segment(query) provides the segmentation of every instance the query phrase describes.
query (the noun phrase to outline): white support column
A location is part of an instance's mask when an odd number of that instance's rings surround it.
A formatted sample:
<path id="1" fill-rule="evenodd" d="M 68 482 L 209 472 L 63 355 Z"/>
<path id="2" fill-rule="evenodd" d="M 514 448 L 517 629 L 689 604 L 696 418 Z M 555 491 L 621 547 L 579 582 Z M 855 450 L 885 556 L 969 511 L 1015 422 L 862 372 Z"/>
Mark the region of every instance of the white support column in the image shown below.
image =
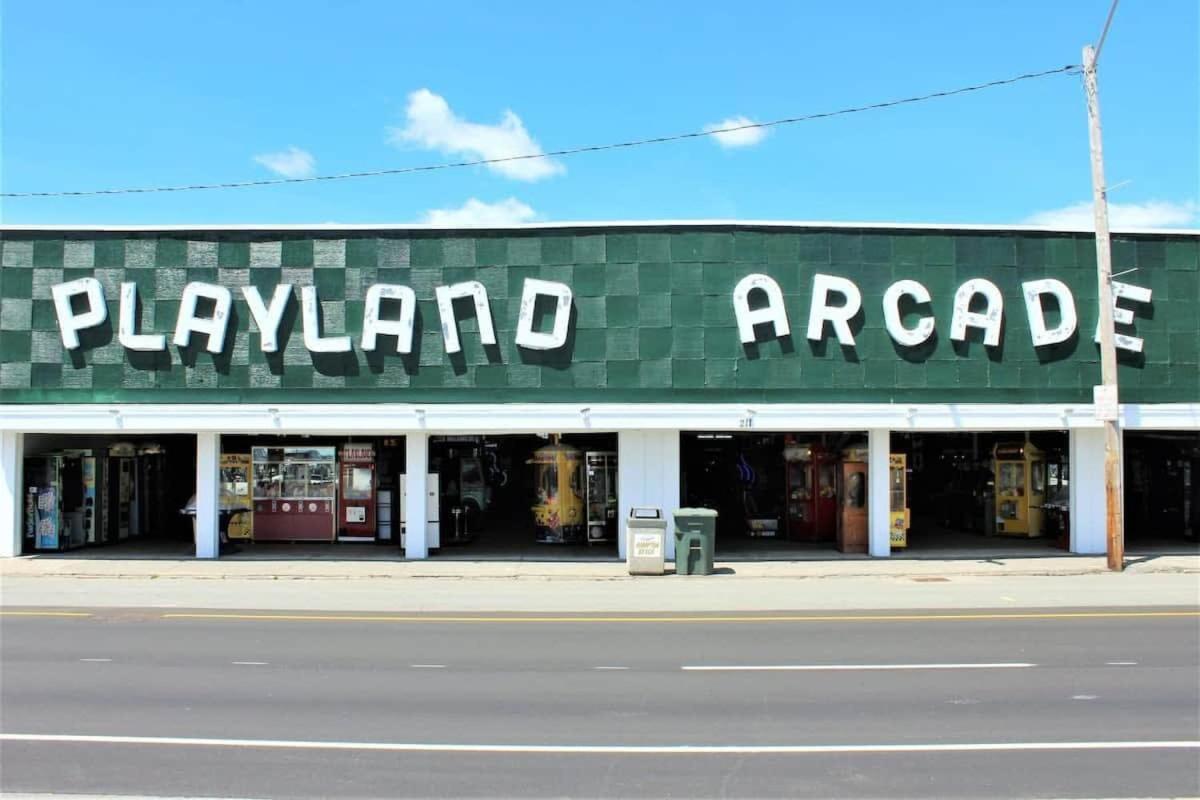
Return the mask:
<path id="1" fill-rule="evenodd" d="M 868 553 L 874 557 L 891 557 L 890 534 L 889 471 L 890 441 L 890 429 L 871 429 L 868 433 L 869 460 L 867 481 L 868 493 Z"/>
<path id="2" fill-rule="evenodd" d="M 22 520 L 24 495 L 23 488 L 23 433 L 11 431 L 1 431 L 0 436 L 0 558 L 13 557 L 21 554 L 23 530 Z"/>
<path id="3" fill-rule="evenodd" d="M 197 437 L 196 464 L 196 489 L 195 550 L 197 558 L 210 559 L 219 557 L 219 475 L 220 433 L 199 433 Z"/>
<path id="4" fill-rule="evenodd" d="M 424 559 L 428 557 L 427 527 L 427 508 L 428 438 L 427 433 L 409 433 L 405 435 L 406 447 L 406 495 L 403 501 L 405 505 L 405 559 Z"/>
<path id="5" fill-rule="evenodd" d="M 1077 428 L 1070 431 L 1069 461 L 1070 521 L 1070 551 L 1079 554 L 1102 554 L 1107 553 L 1105 490 L 1105 432 L 1103 428 Z"/>
<path id="6" fill-rule="evenodd" d="M 618 499 L 619 505 L 618 536 L 618 554 L 623 560 L 626 556 L 625 523 L 633 506 L 661 508 L 667 522 L 666 559 L 674 559 L 674 540 L 673 511 L 680 506 L 680 463 L 679 459 L 680 433 L 676 430 L 660 431 L 622 431 L 618 433 Z"/>

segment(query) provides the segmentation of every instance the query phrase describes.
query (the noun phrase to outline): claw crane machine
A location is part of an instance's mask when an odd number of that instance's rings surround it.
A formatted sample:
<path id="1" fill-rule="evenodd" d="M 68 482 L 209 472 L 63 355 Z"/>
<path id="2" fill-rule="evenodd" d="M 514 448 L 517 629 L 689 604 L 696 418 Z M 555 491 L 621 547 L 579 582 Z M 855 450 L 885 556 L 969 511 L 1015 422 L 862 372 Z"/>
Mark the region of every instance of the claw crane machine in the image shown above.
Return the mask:
<path id="1" fill-rule="evenodd" d="M 996 534 L 1031 538 L 1041 536 L 1043 532 L 1043 504 L 1045 500 L 1046 482 L 1045 460 L 1041 450 L 1027 441 L 1020 443 L 997 443 L 993 451 L 995 486 Z"/>
<path id="2" fill-rule="evenodd" d="M 789 437 L 784 448 L 787 500 L 786 532 L 788 539 L 795 541 L 815 541 L 832 540 L 836 536 L 838 517 L 837 472 L 837 457 L 817 444 L 798 444 Z"/>
<path id="3" fill-rule="evenodd" d="M 252 468 L 252 456 L 247 454 L 222 453 L 220 457 L 220 473 L 221 477 L 219 501 L 222 510 L 243 509 L 253 509 L 250 480 Z M 230 515 L 227 532 L 228 539 L 237 539 L 248 540 L 253 538 L 253 514 L 247 511 Z"/>
<path id="4" fill-rule="evenodd" d="M 586 484 L 587 540 L 589 544 L 617 541 L 617 453 L 610 451 L 588 451 L 585 455 L 587 478 Z"/>

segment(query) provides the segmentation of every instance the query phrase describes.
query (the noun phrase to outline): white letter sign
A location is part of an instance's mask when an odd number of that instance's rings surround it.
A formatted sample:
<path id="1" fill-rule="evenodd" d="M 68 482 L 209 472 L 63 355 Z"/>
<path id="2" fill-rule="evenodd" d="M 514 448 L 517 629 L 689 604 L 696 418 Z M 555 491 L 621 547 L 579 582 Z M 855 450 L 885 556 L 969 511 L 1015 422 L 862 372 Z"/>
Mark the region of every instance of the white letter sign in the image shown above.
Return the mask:
<path id="1" fill-rule="evenodd" d="M 130 350 L 151 352 L 156 351 L 162 351 L 166 349 L 166 342 L 165 335 L 159 334 L 137 334 L 137 286 L 135 282 L 122 282 L 121 287 L 121 293 L 119 311 L 118 339 L 121 345 Z"/>
<path id="2" fill-rule="evenodd" d="M 445 347 L 447 353 L 456 353 L 461 351 L 456 318 L 454 313 L 453 300 L 458 298 L 473 297 L 481 340 L 486 345 L 496 345 L 496 339 L 485 286 L 477 281 L 470 281 L 447 286 L 437 286 L 436 295 Z"/>
<path id="3" fill-rule="evenodd" d="M 1112 280 L 1113 317 L 1114 325 L 1129 325 L 1134 323 L 1134 310 L 1120 307 L 1119 300 L 1126 299 L 1145 304 L 1150 303 L 1152 298 L 1152 290 L 1147 288 Z M 1116 347 L 1135 352 L 1142 352 L 1144 339 L 1115 332 L 1114 343 Z M 1098 343 L 1100 339 L 1099 324 L 1098 322 L 1095 339 Z"/>
<path id="4" fill-rule="evenodd" d="M 831 322 L 839 343 L 846 346 L 852 346 L 856 343 L 848 322 L 861 310 L 862 300 L 860 291 L 854 283 L 847 279 L 818 273 L 814 276 L 807 335 L 808 340 L 820 341 L 823 337 L 824 323 Z M 831 291 L 844 295 L 845 303 L 839 307 L 828 306 L 828 295 Z"/>
<path id="5" fill-rule="evenodd" d="M 999 345 L 1002 323 L 1003 301 L 1000 291 L 994 284 L 985 279 L 972 279 L 963 283 L 956 292 L 951 329 L 951 340 L 965 341 L 967 327 L 981 328 L 985 330 L 984 344 L 990 347 Z M 988 303 L 984 312 L 970 312 L 971 301 L 977 294 L 983 296 Z"/>
<path id="6" fill-rule="evenodd" d="M 753 343 L 755 339 L 754 327 L 759 324 L 772 323 L 775 337 L 790 336 L 790 328 L 781 288 L 773 278 L 760 274 L 750 274 L 739 281 L 733 292 L 733 303 L 741 340 L 745 344 Z M 752 310 L 749 305 L 749 296 L 753 290 L 761 290 L 767 298 L 767 306 Z"/>
<path id="7" fill-rule="evenodd" d="M 572 300 L 572 291 L 567 285 L 557 282 L 528 278 L 524 282 L 515 344 L 528 349 L 539 350 L 553 350 L 562 346 L 566 343 Z M 534 312 L 538 296 L 545 296 L 557 298 L 553 328 L 549 333 L 533 331 Z"/>
<path id="8" fill-rule="evenodd" d="M 412 349 L 413 332 L 416 301 L 415 292 L 407 286 L 388 284 L 375 284 L 369 287 L 365 297 L 363 327 L 361 347 L 364 352 L 373 352 L 376 348 L 379 334 L 397 336 L 397 351 L 402 354 L 409 354 Z M 400 302 L 400 314 L 398 320 L 386 320 L 380 318 L 381 306 L 384 300 L 394 300 Z"/>
<path id="9" fill-rule="evenodd" d="M 224 287 L 201 282 L 191 282 L 185 286 L 180 305 L 173 341 L 176 346 L 185 347 L 189 345 L 191 332 L 207 334 L 207 351 L 216 354 L 223 350 L 232 299 L 230 291 Z M 196 316 L 197 304 L 202 297 L 214 301 L 214 308 L 211 318 L 201 318 Z"/>
<path id="10" fill-rule="evenodd" d="M 292 295 L 292 285 L 284 283 L 276 286 L 269 306 L 265 305 L 257 286 L 242 286 L 242 292 L 260 334 L 260 347 L 262 352 L 272 353 L 278 351 L 278 333 L 285 312 Z"/>
<path id="11" fill-rule="evenodd" d="M 1021 283 L 1023 291 L 1033 345 L 1037 347 L 1064 342 L 1074 334 L 1077 326 L 1076 311 L 1072 293 L 1064 283 L 1055 279 L 1043 279 Z M 1041 299 L 1042 294 L 1053 295 L 1057 300 L 1060 311 L 1060 322 L 1054 329 L 1047 329 Z"/>
<path id="12" fill-rule="evenodd" d="M 53 286 L 51 290 L 64 346 L 68 349 L 74 349 L 80 346 L 78 331 L 99 325 L 107 319 L 107 308 L 101 285 L 95 278 L 86 277 Z M 72 309 L 72 298 L 78 295 L 86 295 L 88 302 L 88 310 L 77 314 Z"/>
<path id="13" fill-rule="evenodd" d="M 349 352 L 352 348 L 350 336 L 345 335 L 326 337 L 322 336 L 320 330 L 319 303 L 316 287 L 312 286 L 301 287 L 303 330 L 305 346 L 311 353 L 336 353 Z"/>
<path id="14" fill-rule="evenodd" d="M 911 347 L 921 345 L 933 335 L 935 327 L 935 319 L 931 316 L 922 317 L 918 321 L 916 327 L 910 329 L 905 327 L 899 310 L 899 303 L 902 296 L 912 297 L 919 304 L 931 302 L 930 292 L 920 283 L 913 280 L 900 280 L 889 286 L 883 297 L 883 308 L 886 328 L 891 336 L 898 344 Z"/>

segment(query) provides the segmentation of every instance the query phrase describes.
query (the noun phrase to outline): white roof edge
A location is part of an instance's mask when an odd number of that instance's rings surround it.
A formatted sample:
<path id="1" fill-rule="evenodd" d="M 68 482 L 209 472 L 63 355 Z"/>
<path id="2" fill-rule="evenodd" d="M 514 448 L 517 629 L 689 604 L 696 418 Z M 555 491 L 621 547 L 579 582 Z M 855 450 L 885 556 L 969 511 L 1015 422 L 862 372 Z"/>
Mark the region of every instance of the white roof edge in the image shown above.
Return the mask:
<path id="1" fill-rule="evenodd" d="M 0 233 L 8 231 L 148 232 L 241 231 L 282 232 L 327 231 L 507 231 L 606 228 L 644 228 L 731 227 L 852 229 L 1062 233 L 1067 234 L 1092 233 L 1089 229 L 1012 224 L 904 223 L 709 219 L 705 220 L 624 220 L 525 223 L 500 226 L 490 225 L 435 225 L 415 223 L 223 224 L 118 225 L 0 224 Z M 1186 228 L 1121 227 L 1112 229 L 1112 233 L 1200 236 L 1200 229 Z"/>

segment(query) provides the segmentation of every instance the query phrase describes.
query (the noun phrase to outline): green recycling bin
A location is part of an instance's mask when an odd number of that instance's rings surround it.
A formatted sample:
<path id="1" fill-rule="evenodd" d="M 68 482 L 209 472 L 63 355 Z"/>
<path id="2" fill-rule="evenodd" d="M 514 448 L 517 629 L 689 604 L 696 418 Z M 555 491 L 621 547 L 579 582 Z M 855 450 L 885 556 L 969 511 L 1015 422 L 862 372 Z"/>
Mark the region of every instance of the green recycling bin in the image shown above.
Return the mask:
<path id="1" fill-rule="evenodd" d="M 675 566 L 677 575 L 708 575 L 713 573 L 717 511 L 706 508 L 683 508 L 674 510 L 675 534 Z"/>

